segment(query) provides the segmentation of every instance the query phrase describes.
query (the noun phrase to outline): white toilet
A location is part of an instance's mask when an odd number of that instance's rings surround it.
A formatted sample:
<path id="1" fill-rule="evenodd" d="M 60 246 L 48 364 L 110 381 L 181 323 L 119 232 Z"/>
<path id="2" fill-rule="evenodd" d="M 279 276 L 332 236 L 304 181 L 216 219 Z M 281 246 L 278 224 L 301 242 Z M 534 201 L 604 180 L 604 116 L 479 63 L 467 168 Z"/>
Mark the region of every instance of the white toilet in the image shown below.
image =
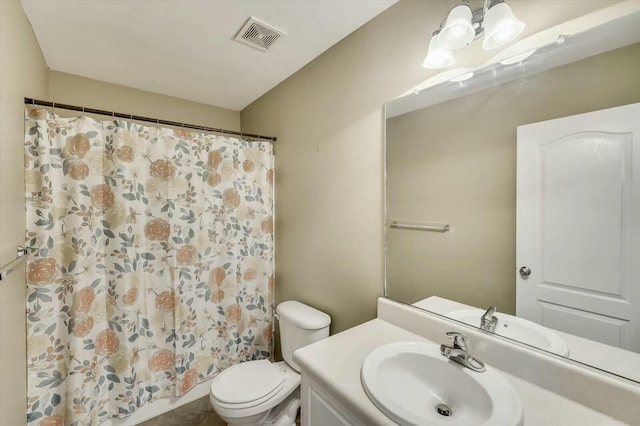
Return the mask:
<path id="1" fill-rule="evenodd" d="M 285 361 L 273 363 L 267 360 L 248 361 L 230 367 L 222 372 L 212 380 L 210 395 L 210 400 L 214 409 L 221 419 L 232 425 L 294 426 L 300 402 L 299 388 L 300 380 L 299 367 L 293 360 L 293 351 L 327 337 L 329 333 L 330 318 L 327 314 L 296 301 L 286 301 L 278 305 L 276 310 L 278 315 L 282 354 Z"/>

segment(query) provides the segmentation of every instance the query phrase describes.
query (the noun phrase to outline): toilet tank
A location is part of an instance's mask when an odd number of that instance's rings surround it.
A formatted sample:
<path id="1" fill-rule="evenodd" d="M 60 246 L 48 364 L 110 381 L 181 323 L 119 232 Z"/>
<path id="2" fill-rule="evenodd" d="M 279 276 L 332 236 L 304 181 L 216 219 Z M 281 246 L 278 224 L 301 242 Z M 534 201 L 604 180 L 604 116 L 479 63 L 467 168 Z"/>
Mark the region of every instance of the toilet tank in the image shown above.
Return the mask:
<path id="1" fill-rule="evenodd" d="M 323 312 L 302 303 L 295 301 L 286 301 L 279 304 L 276 310 L 279 317 L 279 324 L 281 348 L 283 357 L 286 362 L 297 371 L 301 371 L 299 367 L 293 360 L 293 354 L 295 350 L 325 338 L 329 336 L 329 327 L 331 320 L 330 316 Z"/>

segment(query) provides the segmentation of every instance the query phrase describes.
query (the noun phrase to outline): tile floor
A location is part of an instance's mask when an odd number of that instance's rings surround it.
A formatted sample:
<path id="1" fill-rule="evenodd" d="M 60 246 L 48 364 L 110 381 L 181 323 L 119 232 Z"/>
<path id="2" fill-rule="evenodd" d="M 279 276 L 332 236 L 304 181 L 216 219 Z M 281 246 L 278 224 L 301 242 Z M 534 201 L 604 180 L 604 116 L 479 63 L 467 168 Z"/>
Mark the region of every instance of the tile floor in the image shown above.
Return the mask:
<path id="1" fill-rule="evenodd" d="M 221 420 L 215 413 L 207 396 L 197 400 L 164 414 L 139 424 L 139 426 L 226 426 L 226 423 Z M 296 424 L 300 425 L 299 415 Z"/>
<path id="2" fill-rule="evenodd" d="M 197 400 L 164 414 L 139 424 L 139 426 L 226 426 L 226 423 L 221 420 L 215 413 L 207 396 Z"/>

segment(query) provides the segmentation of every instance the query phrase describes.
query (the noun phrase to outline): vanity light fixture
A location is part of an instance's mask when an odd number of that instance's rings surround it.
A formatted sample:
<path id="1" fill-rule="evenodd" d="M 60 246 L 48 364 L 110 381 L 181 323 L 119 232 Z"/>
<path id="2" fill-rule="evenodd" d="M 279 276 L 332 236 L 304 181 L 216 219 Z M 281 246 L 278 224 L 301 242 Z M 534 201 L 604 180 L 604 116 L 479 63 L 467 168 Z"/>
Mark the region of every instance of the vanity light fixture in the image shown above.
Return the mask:
<path id="1" fill-rule="evenodd" d="M 516 18 L 508 4 L 503 0 L 485 0 L 483 8 L 471 10 L 470 0 L 463 0 L 461 4 L 455 6 L 441 24 L 440 28 L 433 33 L 429 45 L 427 56 L 423 64 L 424 68 L 435 69 L 443 68 L 453 65 L 455 61 L 452 51 L 466 46 L 484 34 L 483 49 L 488 50 L 499 48 L 514 40 L 524 30 L 525 24 Z"/>

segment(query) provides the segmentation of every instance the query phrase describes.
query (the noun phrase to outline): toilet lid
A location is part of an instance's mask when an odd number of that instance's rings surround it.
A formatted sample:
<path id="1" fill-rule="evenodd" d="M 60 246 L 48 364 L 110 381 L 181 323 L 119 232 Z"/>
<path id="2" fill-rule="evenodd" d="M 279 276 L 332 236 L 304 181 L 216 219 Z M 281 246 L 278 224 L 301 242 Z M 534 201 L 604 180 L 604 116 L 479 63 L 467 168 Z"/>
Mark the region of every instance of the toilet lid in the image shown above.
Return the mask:
<path id="1" fill-rule="evenodd" d="M 225 403 L 234 404 L 240 404 L 254 401 L 262 399 L 278 390 L 284 382 L 285 378 L 284 374 L 268 360 L 257 360 L 241 363 L 230 367 L 222 372 L 212 381 L 211 390 L 212 395 L 218 400 Z"/>

